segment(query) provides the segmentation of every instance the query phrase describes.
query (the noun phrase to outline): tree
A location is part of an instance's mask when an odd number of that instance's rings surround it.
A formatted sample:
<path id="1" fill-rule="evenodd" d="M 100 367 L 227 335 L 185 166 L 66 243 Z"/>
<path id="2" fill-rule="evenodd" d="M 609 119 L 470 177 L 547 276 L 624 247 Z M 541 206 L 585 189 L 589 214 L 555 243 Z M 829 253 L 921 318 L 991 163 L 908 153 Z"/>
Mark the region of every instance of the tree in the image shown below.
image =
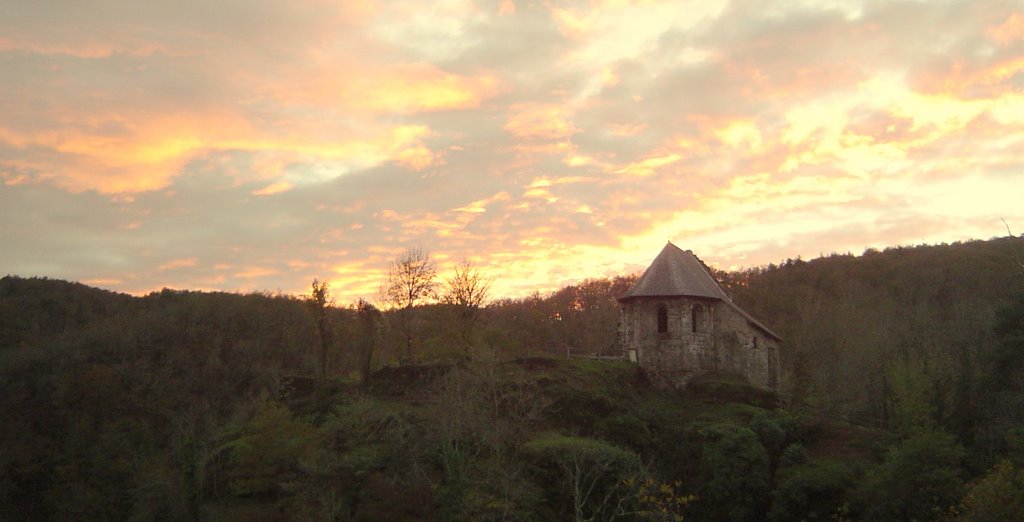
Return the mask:
<path id="1" fill-rule="evenodd" d="M 215 453 L 226 457 L 226 476 L 230 490 L 235 495 L 246 496 L 276 494 L 284 491 L 302 475 L 303 471 L 300 463 L 308 460 L 315 455 L 315 450 L 321 441 L 321 433 L 309 423 L 295 418 L 285 405 L 275 402 L 265 402 L 257 405 L 254 417 L 239 428 L 232 426 L 227 429 L 225 435 L 226 443 L 216 449 Z"/>
<path id="2" fill-rule="evenodd" d="M 632 452 L 600 440 L 559 435 L 546 435 L 528 442 L 523 447 L 524 451 L 536 461 L 537 470 L 542 480 L 550 485 L 549 491 L 558 494 L 560 499 L 568 499 L 571 505 L 563 506 L 563 518 L 568 519 L 571 511 L 571 519 L 577 522 L 588 520 L 611 519 L 629 494 L 632 484 L 627 480 L 640 474 L 642 467 L 638 456 Z"/>
<path id="3" fill-rule="evenodd" d="M 405 336 L 407 357 L 412 356 L 412 312 L 417 302 L 433 297 L 436 289 L 436 266 L 427 253 L 420 248 L 412 248 L 407 250 L 390 264 L 388 278 L 381 289 L 382 298 L 388 304 L 400 309 L 401 319 L 401 326 Z"/>
<path id="4" fill-rule="evenodd" d="M 966 471 L 963 467 L 965 452 L 952 436 L 939 432 L 921 434 L 906 440 L 889 452 L 884 463 L 869 471 L 857 494 L 864 507 L 863 518 L 869 520 L 933 520 L 939 518 L 957 504 L 963 491 Z"/>
<path id="5" fill-rule="evenodd" d="M 329 326 L 328 309 L 333 303 L 330 293 L 329 286 L 326 280 L 322 282 L 315 278 L 312 283 L 311 293 L 307 298 L 307 302 L 310 306 L 314 314 L 317 321 L 320 353 L 320 371 L 321 377 L 326 376 L 327 364 L 327 355 L 329 343 Z"/>
<path id="6" fill-rule="evenodd" d="M 723 424 L 714 424 L 701 431 L 704 441 L 701 452 L 702 478 L 696 507 L 701 519 L 739 521 L 752 519 L 759 510 L 763 508 L 770 490 L 769 459 L 766 451 L 754 430 Z"/>
<path id="7" fill-rule="evenodd" d="M 1001 460 L 985 476 L 976 480 L 969 485 L 963 499 L 961 512 L 957 520 L 966 522 L 983 521 L 1020 520 L 1024 517 L 1024 470 L 1017 468 L 1010 460 Z"/>
<path id="8" fill-rule="evenodd" d="M 462 341 L 465 349 L 468 353 L 471 338 L 479 310 L 487 298 L 494 277 L 485 277 L 477 271 L 469 260 L 465 260 L 455 267 L 454 275 L 445 281 L 445 291 L 441 298 L 442 302 L 455 306 L 458 310 L 459 317 L 462 323 Z"/>
<path id="9" fill-rule="evenodd" d="M 377 328 L 377 322 L 381 313 L 372 304 L 360 298 L 357 303 L 356 308 L 357 316 L 359 320 L 359 328 L 361 333 L 360 350 L 360 369 L 363 385 L 368 387 L 372 370 L 372 360 L 374 349 L 376 344 Z"/>

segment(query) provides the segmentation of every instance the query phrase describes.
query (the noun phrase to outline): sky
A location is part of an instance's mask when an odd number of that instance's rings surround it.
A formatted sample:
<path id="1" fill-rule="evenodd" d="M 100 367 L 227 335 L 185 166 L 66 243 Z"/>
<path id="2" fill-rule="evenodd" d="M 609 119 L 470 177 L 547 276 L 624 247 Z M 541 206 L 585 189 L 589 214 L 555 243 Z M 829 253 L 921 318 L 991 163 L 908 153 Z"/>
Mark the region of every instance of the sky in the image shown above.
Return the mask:
<path id="1" fill-rule="evenodd" d="M 518 297 L 593 278 L 641 272 L 669 240 L 723 270 L 874 248 L 988 238 L 1024 231 L 1024 1 L 931 1 L 485 1 L 106 1 L 2 0 L 0 4 L 0 274 L 66 279 L 138 295 L 165 288 L 303 294 L 315 277 L 329 282 L 338 302 L 376 298 L 390 263 L 410 247 L 429 251 L 443 280 L 464 259 L 494 279 L 491 297 Z"/>

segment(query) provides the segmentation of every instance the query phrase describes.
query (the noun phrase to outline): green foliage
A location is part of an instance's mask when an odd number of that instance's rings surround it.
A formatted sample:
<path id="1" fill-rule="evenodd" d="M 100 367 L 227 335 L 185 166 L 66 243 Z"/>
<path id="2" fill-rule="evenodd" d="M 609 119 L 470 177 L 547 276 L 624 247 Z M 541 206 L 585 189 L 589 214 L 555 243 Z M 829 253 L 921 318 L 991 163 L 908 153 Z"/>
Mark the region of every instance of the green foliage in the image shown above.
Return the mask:
<path id="1" fill-rule="evenodd" d="M 1005 378 L 1010 373 L 1024 364 L 1024 293 L 1019 293 L 1009 305 L 999 310 L 995 327 L 995 331 L 999 340 L 999 348 L 995 355 L 996 366 L 1002 370 L 999 375 Z"/>
<path id="2" fill-rule="evenodd" d="M 834 254 L 810 261 L 793 260 L 730 275 L 725 285 L 737 304 L 775 330 L 786 342 L 781 354 L 784 367 L 793 370 L 784 383 L 795 407 L 813 406 L 863 425 L 900 429 L 906 435 L 930 429 L 944 429 L 970 441 L 992 396 L 985 385 L 998 344 L 994 330 L 996 313 L 1018 293 L 1020 277 L 1015 260 L 1019 251 L 1018 237 L 944 245 L 891 248 L 857 257 L 849 254 Z M 1005 417 L 1012 408 L 1002 408 L 998 416 Z M 1006 428 L 995 426 L 992 431 L 1001 433 Z"/>
<path id="3" fill-rule="evenodd" d="M 787 434 L 785 430 L 775 418 L 769 412 L 760 412 L 753 417 L 748 427 L 757 434 L 758 438 L 771 458 L 777 458 L 785 445 L 787 438 Z"/>
<path id="4" fill-rule="evenodd" d="M 991 426 L 997 434 L 1008 434 L 1024 430 L 1024 293 L 1021 293 L 1007 306 L 999 310 L 994 329 L 998 342 L 990 367 L 990 376 L 986 388 L 988 401 L 986 402 Z M 998 439 L 991 441 L 994 446 L 1002 447 L 1004 441 Z"/>
<path id="5" fill-rule="evenodd" d="M 806 448 L 802 444 L 794 443 L 785 447 L 779 459 L 779 467 L 787 467 L 794 466 L 806 463 L 808 460 L 808 456 Z"/>
<path id="6" fill-rule="evenodd" d="M 44 278 L 25 278 L 6 276 L 0 279 L 0 351 L 23 346 L 38 347 L 40 342 L 57 332 L 77 330 L 119 313 L 127 307 L 133 299 L 129 296 L 88 287 L 82 284 Z"/>
<path id="7" fill-rule="evenodd" d="M 542 487 L 553 495 L 549 500 L 556 507 L 559 518 L 578 521 L 589 520 L 608 520 L 613 518 L 629 494 L 626 479 L 636 476 L 640 471 L 640 461 L 636 454 L 599 440 L 561 435 L 546 435 L 530 441 L 523 446 L 524 452 L 535 460 Z"/>
<path id="8" fill-rule="evenodd" d="M 807 520 L 823 520 L 839 510 L 843 504 L 846 493 L 854 483 L 855 474 L 845 463 L 829 460 L 808 462 L 806 452 L 801 445 L 790 445 L 781 459 L 786 468 L 781 471 L 774 493 L 768 519 L 772 521 Z"/>
<path id="9" fill-rule="evenodd" d="M 406 330 L 365 304 L 354 309 L 325 308 L 332 330 L 328 353 L 339 357 L 322 364 L 317 319 L 299 298 L 262 294 L 243 295 L 166 290 L 137 298 L 46 279 L 0 278 L 0 513 L 10 519 L 242 519 L 279 516 L 281 510 L 298 519 L 372 520 L 389 519 L 534 520 L 578 518 L 740 520 L 854 517 L 884 521 L 944 517 L 954 505 L 967 520 L 1015 517 L 1024 451 L 1024 320 L 1024 302 L 1007 271 L 1008 242 L 996 241 L 897 249 L 858 257 L 838 255 L 724 275 L 735 301 L 786 338 L 783 365 L 792 370 L 783 386 L 795 415 L 776 409 L 776 396 L 726 374 L 699 377 L 689 391 L 656 390 L 629 364 L 563 359 L 566 345 L 587 352 L 604 351 L 615 341 L 619 296 L 631 278 L 587 281 L 551 294 L 497 302 L 480 309 L 475 328 L 465 330 L 449 305 L 416 306 L 417 357 L 428 347 L 445 364 L 379 369 L 407 348 Z M 359 390 L 339 379 L 276 402 L 282 382 L 310 381 L 323 368 L 362 374 L 366 386 Z M 900 437 L 907 439 L 887 455 L 874 449 Z M 965 487 L 968 470 L 989 470 Z M 571 481 L 594 485 L 589 496 Z M 560 359 L 523 357 L 540 353 L 555 354 Z M 971 450 L 968 465 L 958 441 Z"/>
<path id="10" fill-rule="evenodd" d="M 16 518 L 59 519 L 194 518 L 206 496 L 216 492 L 216 480 L 204 487 L 204 462 L 226 424 L 254 399 L 275 395 L 280 374 L 310 372 L 314 366 L 315 325 L 299 300 L 278 296 L 162 291 L 139 299 L 57 281 L 4 278 L 0 283 L 0 306 L 20 310 L 15 329 L 2 328 L 1 335 L 17 336 L 17 345 L 0 348 L 0 448 L 0 475 L 0 510 Z"/>
<path id="11" fill-rule="evenodd" d="M 923 367 L 910 367 L 894 361 L 885 370 L 886 379 L 891 387 L 891 401 L 895 427 L 900 433 L 911 434 L 933 431 L 937 428 L 936 423 L 939 413 L 936 409 L 935 394 L 932 378 Z"/>
<path id="12" fill-rule="evenodd" d="M 623 514 L 633 517 L 637 520 L 663 522 L 682 522 L 690 504 L 696 500 L 696 496 L 682 493 L 682 483 L 678 481 L 671 483 L 658 482 L 651 478 L 642 479 L 628 478 L 624 482 L 631 498 L 631 505 L 627 505 Z"/>
<path id="13" fill-rule="evenodd" d="M 858 491 L 864 517 L 870 520 L 937 520 L 946 515 L 957 503 L 962 493 L 966 474 L 963 464 L 965 451 L 951 436 L 941 433 L 924 433 L 903 441 L 900 445 L 891 449 L 884 463 L 868 472 Z"/>
<path id="14" fill-rule="evenodd" d="M 601 433 L 610 440 L 627 447 L 642 450 L 650 445 L 651 432 L 646 422 L 632 414 L 624 413 L 609 416 L 600 422 L 598 428 Z"/>
<path id="15" fill-rule="evenodd" d="M 1019 467 L 1024 467 L 1024 425 L 1007 431 L 1005 439 L 1007 448 L 1006 456 L 1013 464 Z"/>
<path id="16" fill-rule="evenodd" d="M 306 301 L 312 312 L 317 325 L 320 359 L 320 377 L 326 376 L 328 372 L 328 360 L 331 332 L 329 309 L 334 302 L 327 282 L 314 279 L 311 284 L 310 294 L 306 297 Z"/>
<path id="17" fill-rule="evenodd" d="M 269 402 L 260 405 L 252 419 L 241 427 L 236 434 L 229 435 L 229 441 L 216 451 L 227 453 L 226 475 L 228 486 L 233 494 L 243 496 L 262 496 L 278 494 L 289 490 L 302 466 L 308 466 L 314 454 L 319 435 L 318 431 L 308 423 L 294 419 L 292 413 L 280 404 Z"/>
<path id="18" fill-rule="evenodd" d="M 720 402 L 737 402 L 765 408 L 774 408 L 778 403 L 778 394 L 773 390 L 752 385 L 744 376 L 736 374 L 723 372 L 713 372 L 694 376 L 687 384 L 687 391 L 693 394 L 703 398 Z"/>
<path id="19" fill-rule="evenodd" d="M 705 519 L 739 521 L 752 520 L 762 511 L 770 490 L 769 461 L 767 453 L 754 432 L 747 428 L 719 424 L 706 427 L 701 434 L 704 440 L 701 458 L 702 469 L 701 484 L 696 507 L 698 518 Z"/>
<path id="20" fill-rule="evenodd" d="M 969 484 L 957 520 L 964 522 L 994 522 L 1014 520 L 1024 520 L 1024 471 L 1007 460 L 1001 460 L 986 475 Z"/>

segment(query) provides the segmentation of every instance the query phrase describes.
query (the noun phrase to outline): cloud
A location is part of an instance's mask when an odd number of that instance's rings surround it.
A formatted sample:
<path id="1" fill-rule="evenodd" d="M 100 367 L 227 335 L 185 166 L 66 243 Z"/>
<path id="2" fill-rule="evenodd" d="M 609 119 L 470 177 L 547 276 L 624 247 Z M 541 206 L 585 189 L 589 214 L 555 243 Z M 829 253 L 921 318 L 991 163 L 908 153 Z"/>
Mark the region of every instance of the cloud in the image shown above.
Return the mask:
<path id="1" fill-rule="evenodd" d="M 722 267 L 750 266 L 792 257 L 924 241 L 946 241 L 1003 234 L 1001 219 L 1024 221 L 1018 178 L 1024 156 L 1024 23 L 1017 3 L 677 2 L 396 2 L 212 3 L 62 4 L 15 0 L 0 7 L 0 241 L 0 265 L 12 273 L 76 279 L 135 293 L 167 287 L 304 292 L 312 278 L 328 279 L 342 301 L 374 295 L 391 259 L 410 246 L 431 251 L 445 270 L 464 257 L 497 277 L 494 293 L 521 296 L 581 279 L 641 269 L 669 238 Z"/>

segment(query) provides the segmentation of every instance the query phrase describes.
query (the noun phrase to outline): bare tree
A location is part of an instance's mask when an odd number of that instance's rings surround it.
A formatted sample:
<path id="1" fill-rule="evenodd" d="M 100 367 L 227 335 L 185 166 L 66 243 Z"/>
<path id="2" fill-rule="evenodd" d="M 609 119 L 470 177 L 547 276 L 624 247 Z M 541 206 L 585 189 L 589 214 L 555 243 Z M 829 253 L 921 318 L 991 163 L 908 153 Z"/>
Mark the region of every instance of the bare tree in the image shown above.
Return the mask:
<path id="1" fill-rule="evenodd" d="M 442 302 L 456 306 L 462 325 L 462 341 L 468 356 L 474 326 L 480 310 L 486 300 L 495 277 L 485 277 L 475 268 L 469 260 L 465 260 L 455 267 L 453 276 L 446 280 L 444 293 L 441 298 Z"/>
<path id="2" fill-rule="evenodd" d="M 401 324 L 406 340 L 406 357 L 412 357 L 412 312 L 417 303 L 435 296 L 435 290 L 437 286 L 435 264 L 421 248 L 412 248 L 407 250 L 390 264 L 387 282 L 381 287 L 381 294 L 384 301 L 394 307 L 400 309 Z"/>
<path id="3" fill-rule="evenodd" d="M 333 304 L 333 298 L 331 297 L 328 283 L 314 278 L 311 287 L 311 293 L 305 299 L 313 311 L 317 321 L 320 353 L 320 373 L 321 377 L 326 376 L 327 370 L 329 338 L 330 336 L 328 310 Z"/>
<path id="4" fill-rule="evenodd" d="M 1002 218 L 1000 218 L 1007 230 L 1009 237 L 1013 238 L 1017 237 L 1012 232 L 1008 223 Z M 1024 261 L 1021 260 L 1021 258 L 1016 258 L 1015 260 L 1017 264 L 1021 269 L 1024 274 Z"/>
<path id="5" fill-rule="evenodd" d="M 454 276 L 446 280 L 445 291 L 441 300 L 446 303 L 471 308 L 480 308 L 485 301 L 495 277 L 484 277 L 472 264 L 469 260 L 465 260 L 454 268 Z"/>

